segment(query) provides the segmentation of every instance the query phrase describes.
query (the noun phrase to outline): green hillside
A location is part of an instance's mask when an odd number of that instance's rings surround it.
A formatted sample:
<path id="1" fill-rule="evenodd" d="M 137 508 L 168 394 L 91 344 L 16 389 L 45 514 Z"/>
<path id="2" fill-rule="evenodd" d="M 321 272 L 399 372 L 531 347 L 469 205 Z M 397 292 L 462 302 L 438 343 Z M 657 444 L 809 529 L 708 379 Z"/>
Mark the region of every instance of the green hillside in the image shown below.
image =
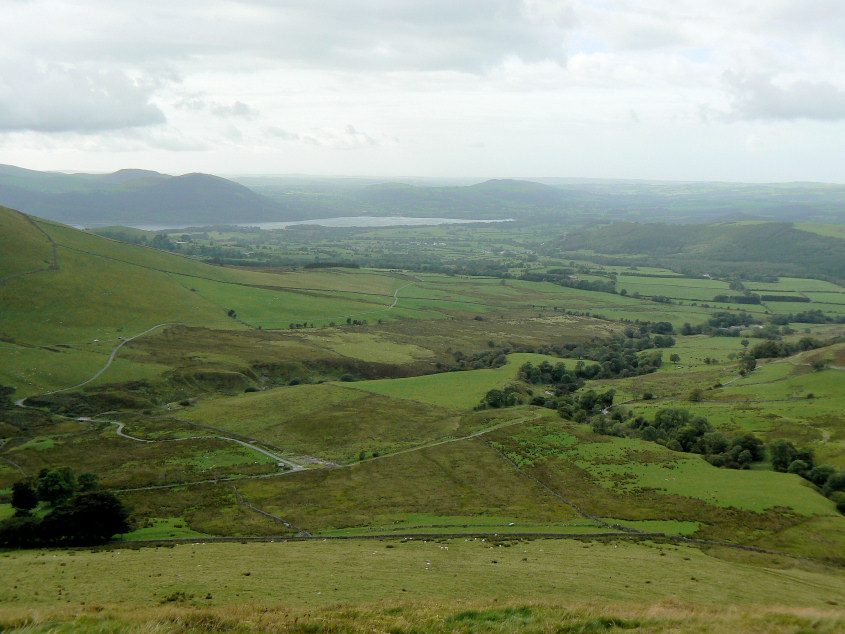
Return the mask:
<path id="1" fill-rule="evenodd" d="M 54 251 L 49 236 L 45 233 L 28 217 L 20 213 L 0 206 L 0 236 L 3 236 L 4 248 L 0 250 L 0 280 L 16 275 L 33 271 L 45 269 L 53 265 Z"/>
<path id="2" fill-rule="evenodd" d="M 183 223 L 215 224 L 282 220 L 292 218 L 291 210 L 232 181 L 205 174 L 190 174 L 171 176 L 144 170 L 123 170 L 110 174 L 66 174 L 28 170 L 0 164 L 0 203 L 42 217 L 64 222 L 104 224 L 132 223 L 169 225 Z"/>
<path id="3" fill-rule="evenodd" d="M 569 250 L 585 250 L 603 254 L 636 256 L 641 260 L 689 270 L 723 274 L 746 272 L 773 275 L 793 275 L 797 277 L 823 275 L 845 280 L 845 243 L 835 237 L 804 231 L 787 223 L 735 223 L 707 225 L 680 225 L 631 223 L 619 222 L 569 234 L 554 246 Z"/>
<path id="4" fill-rule="evenodd" d="M 712 297 L 736 291 L 736 281 L 619 262 L 583 250 L 565 251 L 542 230 L 495 227 L 380 228 L 345 232 L 190 232 L 195 247 L 223 241 L 295 255 L 302 264 L 220 266 L 4 210 L 0 219 L 0 465 L 0 537 L 17 547 L 15 526 L 34 526 L 22 539 L 54 539 L 39 529 L 58 508 L 42 498 L 29 517 L 16 516 L 15 483 L 68 468 L 98 474 L 98 486 L 131 509 L 131 523 L 108 549 L 0 552 L 13 583 L 0 588 L 0 629 L 31 631 L 121 630 L 161 623 L 161 631 L 249 630 L 245 600 L 273 608 L 256 622 L 255 629 L 283 626 L 294 631 L 504 631 L 711 630 L 740 631 L 752 620 L 758 631 L 838 631 L 845 546 L 844 491 L 837 488 L 844 464 L 842 373 L 845 369 L 843 288 L 828 280 L 788 277 L 745 279 L 745 290 L 774 298 L 741 307 Z M 634 225 L 601 227 L 616 257 L 643 258 L 645 245 L 669 258 L 697 258 L 711 266 L 740 245 L 761 256 L 760 232 L 816 273 L 828 261 L 805 250 L 825 237 L 781 225 L 744 223 L 674 231 L 652 238 Z M 450 268 L 334 266 L 368 250 L 388 257 L 499 262 L 484 276 Z M 482 187 L 535 195 L 536 189 L 500 181 Z"/>

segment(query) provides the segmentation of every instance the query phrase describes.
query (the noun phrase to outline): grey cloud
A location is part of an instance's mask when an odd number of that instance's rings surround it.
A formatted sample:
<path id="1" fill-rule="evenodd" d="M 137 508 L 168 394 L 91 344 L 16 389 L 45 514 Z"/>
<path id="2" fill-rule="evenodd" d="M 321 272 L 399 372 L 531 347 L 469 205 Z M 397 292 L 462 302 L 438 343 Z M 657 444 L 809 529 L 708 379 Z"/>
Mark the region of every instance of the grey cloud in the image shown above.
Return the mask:
<path id="1" fill-rule="evenodd" d="M 340 129 L 314 129 L 305 134 L 296 133 L 273 126 L 265 129 L 266 134 L 271 137 L 290 142 L 300 142 L 309 146 L 347 150 L 378 146 L 379 142 L 375 138 L 351 125 L 347 125 Z"/>
<path id="2" fill-rule="evenodd" d="M 0 131 L 28 130 L 46 132 L 64 132 L 73 131 L 86 133 L 147 126 L 164 123 L 165 117 L 158 107 L 150 102 L 151 89 L 117 71 L 93 71 L 76 68 L 65 68 L 54 65 L 42 70 L 29 63 L 5 63 L 0 66 Z"/>
<path id="3" fill-rule="evenodd" d="M 457 70 L 480 72 L 513 55 L 527 61 L 546 60 L 564 61 L 563 36 L 573 20 L 569 1 L 527 0 L 429 0 L 423 3 L 388 0 L 322 0 L 318 2 L 244 0 L 240 2 L 204 2 L 197 0 L 178 2 L 151 1 L 141 17 L 131 15 L 133 10 L 111 2 L 88 0 L 75 5 L 80 25 L 86 24 L 86 16 L 98 15 L 102 26 L 80 38 L 73 35 L 74 28 L 50 31 L 49 41 L 23 43 L 31 54 L 58 59 L 60 55 L 70 55 L 72 59 L 109 59 L 137 64 L 145 60 L 167 60 L 186 59 L 225 66 L 233 53 L 264 58 L 265 62 L 332 68 L 367 68 L 391 70 Z"/>
<path id="4" fill-rule="evenodd" d="M 759 73 L 747 75 L 726 72 L 724 79 L 732 98 L 733 118 L 781 120 L 806 119 L 829 121 L 845 119 L 845 91 L 828 82 L 796 81 L 784 87 L 774 84 L 771 76 Z"/>
<path id="5" fill-rule="evenodd" d="M 272 126 L 266 129 L 266 134 L 273 137 L 283 140 L 288 141 L 295 141 L 300 140 L 300 135 L 280 128 Z"/>
<path id="6" fill-rule="evenodd" d="M 194 111 L 208 111 L 213 115 L 221 118 L 238 117 L 248 119 L 254 119 L 258 116 L 258 112 L 253 107 L 241 101 L 236 101 L 230 104 L 224 104 L 214 101 L 209 101 L 197 96 L 192 96 L 181 99 L 173 105 L 177 108 Z"/>
<path id="7" fill-rule="evenodd" d="M 240 117 L 248 119 L 253 119 L 257 116 L 258 112 L 247 104 L 240 101 L 236 101 L 230 105 L 218 104 L 213 104 L 210 109 L 215 116 L 222 117 Z"/>

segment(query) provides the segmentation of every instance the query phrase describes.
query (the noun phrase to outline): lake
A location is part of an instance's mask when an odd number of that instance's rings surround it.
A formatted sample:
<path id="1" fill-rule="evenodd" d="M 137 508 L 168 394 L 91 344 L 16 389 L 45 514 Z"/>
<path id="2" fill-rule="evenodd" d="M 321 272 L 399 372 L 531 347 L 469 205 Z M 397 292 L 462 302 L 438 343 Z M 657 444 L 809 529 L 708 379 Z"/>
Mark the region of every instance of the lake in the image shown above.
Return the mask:
<path id="1" fill-rule="evenodd" d="M 384 216 L 354 216 L 352 217 L 342 217 L 275 222 L 233 223 L 227 226 L 250 227 L 258 227 L 263 230 L 283 229 L 295 225 L 318 225 L 328 227 L 379 227 L 402 226 L 422 226 L 429 225 L 507 222 L 513 221 L 513 219 L 486 219 L 482 220 L 470 219 Z M 126 226 L 149 231 L 160 231 L 184 228 L 186 225 L 133 225 L 125 225 Z M 223 226 L 223 223 L 217 223 L 213 226 Z"/>

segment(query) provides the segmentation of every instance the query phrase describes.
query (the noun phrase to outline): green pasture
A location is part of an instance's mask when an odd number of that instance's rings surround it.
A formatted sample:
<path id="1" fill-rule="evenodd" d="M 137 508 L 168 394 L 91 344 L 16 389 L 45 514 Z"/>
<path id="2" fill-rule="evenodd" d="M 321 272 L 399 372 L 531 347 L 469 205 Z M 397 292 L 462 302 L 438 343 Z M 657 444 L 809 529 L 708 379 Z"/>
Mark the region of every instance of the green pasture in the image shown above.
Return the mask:
<path id="1" fill-rule="evenodd" d="M 300 322 L 316 320 L 322 323 L 328 320 L 343 322 L 347 316 L 384 311 L 393 301 L 392 295 L 383 297 L 345 293 L 326 294 L 322 291 L 295 291 L 263 289 L 178 276 L 179 282 L 185 287 L 219 308 L 224 313 L 234 309 L 239 320 L 255 325 L 269 324 L 287 327 L 289 322 Z"/>
<path id="2" fill-rule="evenodd" d="M 4 241 L 8 241 L 8 245 L 0 250 L 0 280 L 9 276 L 46 268 L 53 264 L 53 252 L 52 247 L 46 235 L 37 230 L 25 215 L 0 207 L 0 234 Z"/>
<path id="3" fill-rule="evenodd" d="M 115 425 L 97 421 L 89 422 L 69 422 L 60 429 L 42 430 L 37 437 L 14 439 L 3 448 L 3 456 L 21 467 L 30 478 L 45 468 L 53 469 L 63 466 L 71 466 L 77 473 L 92 471 L 100 475 L 102 487 L 118 489 L 191 482 L 210 478 L 275 473 L 277 469 L 275 461 L 264 455 L 233 442 L 215 438 L 194 438 L 165 442 L 140 442 L 117 436 Z M 21 477 L 19 471 L 3 469 L 0 484 L 7 486 Z M 130 424 L 124 429 L 124 433 L 144 438 L 145 434 Z M 208 432 L 199 431 L 195 436 L 205 436 Z"/>
<path id="4" fill-rule="evenodd" d="M 527 362 L 538 364 L 543 362 L 558 363 L 561 359 L 544 355 L 525 353 L 515 353 L 508 356 L 508 362 L 500 368 L 443 373 L 400 379 L 384 379 L 357 382 L 352 386 L 356 389 L 380 394 L 394 398 L 412 400 L 457 410 L 468 410 L 479 404 L 482 397 L 491 389 L 500 389 L 508 382 L 515 379 L 519 367 Z"/>
<path id="5" fill-rule="evenodd" d="M 399 343 L 373 332 L 355 332 L 338 329 L 320 334 L 319 341 L 333 352 L 345 356 L 372 362 L 404 364 L 433 358 L 434 354 L 430 349 L 408 342 Z"/>
<path id="6" fill-rule="evenodd" d="M 4 362 L 0 365 L 0 384 L 16 387 L 16 398 L 67 388 L 92 376 L 106 365 L 111 350 L 119 343 L 116 339 L 97 343 L 76 344 L 72 347 L 31 347 L 0 342 L 0 354 Z M 93 386 L 116 382 L 151 378 L 166 370 L 168 366 L 152 363 L 133 362 L 119 355 L 106 371 L 88 385 Z"/>
<path id="7" fill-rule="evenodd" d="M 322 384 L 285 387 L 228 398 L 201 401 L 199 405 L 179 412 L 180 418 L 258 439 L 293 452 L 339 462 L 355 461 L 363 451 L 365 455 L 390 452 L 449 436 L 459 429 L 460 421 L 456 414 L 440 407 L 376 395 L 343 386 L 348 384 Z"/>
<path id="8" fill-rule="evenodd" d="M 735 396 L 745 396 L 761 400 L 804 398 L 809 394 L 813 394 L 815 398 L 824 399 L 845 399 L 842 388 L 845 375 L 842 370 L 827 369 L 822 371 L 789 374 L 784 380 L 763 380 L 756 384 L 747 383 L 738 385 L 732 384 L 721 389 L 721 397 L 728 399 Z M 790 366 L 795 370 L 806 369 L 802 366 Z M 774 363 L 772 365 L 782 365 Z"/>
<path id="9" fill-rule="evenodd" d="M 4 307 L 0 317 L 0 329 L 14 340 L 30 344 L 47 345 L 58 343 L 74 343 L 92 339 L 114 340 L 119 336 L 130 337 L 158 323 L 173 322 L 199 323 L 219 327 L 243 327 L 227 317 L 225 311 L 172 280 L 165 274 L 66 250 L 59 246 L 59 270 L 40 273 L 8 281 L 0 287 L 0 302 Z"/>
<path id="10" fill-rule="evenodd" d="M 845 225 L 841 224 L 811 223 L 795 223 L 794 227 L 800 230 L 825 236 L 841 238 L 845 239 Z"/>
<path id="11" fill-rule="evenodd" d="M 836 314 L 845 312 L 845 306 L 838 304 L 804 303 L 772 301 L 765 301 L 762 305 L 772 313 L 784 315 L 794 314 L 810 310 L 817 309 L 826 314 Z M 802 325 L 798 323 L 798 328 Z"/>
<path id="12" fill-rule="evenodd" d="M 816 279 L 802 278 L 780 277 L 777 282 L 749 282 L 745 285 L 748 290 L 752 292 L 769 292 L 775 294 L 782 291 L 807 292 L 816 291 L 828 291 L 841 292 L 843 288 L 831 282 Z"/>
<path id="13" fill-rule="evenodd" d="M 403 514 L 388 514 L 382 517 L 377 517 L 371 525 L 365 526 L 319 531 L 317 535 L 339 536 L 394 535 L 399 536 L 417 533 L 442 533 L 452 535 L 479 533 L 513 534 L 518 533 L 531 533 L 550 534 L 555 533 L 578 534 L 587 534 L 607 531 L 606 527 L 594 521 L 584 518 L 561 522 L 532 522 L 516 517 L 488 515 L 480 516 L 465 516 L 441 515 L 426 513 L 407 513 Z M 667 521 L 666 526 L 672 524 Z"/>
<path id="14" fill-rule="evenodd" d="M 672 369 L 621 379 L 609 379 L 588 381 L 584 389 L 592 389 L 600 391 L 611 389 L 616 391 L 614 402 L 618 404 L 633 399 L 638 399 L 648 392 L 656 399 L 671 399 L 684 401 L 693 389 L 706 389 L 717 384 L 738 376 L 736 372 L 724 366 L 702 365 L 676 370 L 676 365 L 668 362 Z M 664 364 L 669 356 L 664 352 Z"/>
<path id="15" fill-rule="evenodd" d="M 99 263 L 110 262 L 122 264 L 130 269 L 146 269 L 159 272 L 170 272 L 219 279 L 233 279 L 240 276 L 240 272 L 230 269 L 210 266 L 196 260 L 148 247 L 115 241 L 64 225 L 38 218 L 37 223 L 58 244 L 65 248 L 66 253 L 74 252 L 80 255 L 86 255 Z"/>
<path id="16" fill-rule="evenodd" d="M 829 291 L 821 292 L 804 292 L 802 294 L 811 299 L 813 304 L 820 303 L 824 305 L 839 304 L 845 304 L 845 289 L 838 292 Z M 823 309 L 823 307 L 818 307 Z"/>
<path id="17" fill-rule="evenodd" d="M 537 466 L 546 457 L 562 457 L 589 473 L 594 482 L 617 493 L 634 493 L 643 489 L 700 500 L 707 504 L 722 507 L 734 507 L 755 512 L 762 512 L 779 507 L 791 508 L 793 512 L 805 515 L 835 515 L 834 504 L 813 490 L 798 476 L 767 471 L 743 471 L 715 468 L 699 456 L 674 452 L 657 444 L 637 439 L 600 436 L 592 442 L 560 424 L 529 425 L 515 432 L 511 446 L 516 460 L 527 461 L 526 466 Z M 671 519 L 671 504 L 667 502 L 665 519 Z"/>
<path id="18" fill-rule="evenodd" d="M 626 289 L 629 295 L 638 292 L 645 296 L 662 295 L 671 298 L 706 302 L 712 300 L 715 295 L 730 293 L 727 282 L 715 280 L 691 278 L 672 279 L 668 278 L 653 278 L 620 276 L 617 280 L 617 290 Z"/>
<path id="19" fill-rule="evenodd" d="M 672 393 L 668 382 L 662 391 L 659 385 L 652 383 L 657 398 L 652 401 L 638 401 L 623 406 L 650 418 L 659 408 L 670 407 L 683 408 L 708 419 L 714 426 L 727 432 L 751 431 L 770 442 L 777 439 L 788 439 L 800 446 L 808 446 L 814 448 L 818 461 L 840 467 L 845 466 L 845 396 L 842 391 L 843 371 L 830 369 L 815 373 L 808 367 L 775 361 L 763 364 L 745 377 L 740 378 L 718 389 L 703 391 L 700 401 L 692 402 L 685 398 L 684 387 Z M 617 402 L 622 400 L 633 391 L 630 387 L 621 389 Z M 667 381 L 673 376 L 666 372 Z"/>
<path id="20" fill-rule="evenodd" d="M 84 611 L 84 604 L 105 607 L 104 616 L 131 613 L 131 607 L 156 606 L 175 596 L 177 601 L 200 607 L 248 602 L 260 606 L 314 607 L 346 605 L 350 611 L 364 603 L 388 603 L 401 612 L 405 601 L 464 601 L 529 602 L 522 614 L 532 615 L 535 600 L 593 603 L 600 596 L 603 603 L 666 603 L 705 606 L 804 606 L 831 609 L 830 602 L 838 603 L 845 589 L 845 582 L 836 571 L 803 569 L 787 563 L 784 568 L 737 563 L 708 556 L 694 547 L 643 542 L 554 540 L 488 542 L 478 539 L 458 537 L 443 541 L 325 541 L 245 544 L 215 544 L 198 541 L 166 549 L 152 548 L 41 552 L 25 551 L 2 554 L 5 583 L 0 590 L 0 602 L 7 609 L 14 607 L 44 608 L 61 603 Z M 437 618 L 466 613 L 467 606 L 458 604 Z M 792 629 L 803 621 L 791 616 Z"/>
<path id="21" fill-rule="evenodd" d="M 801 366 L 795 366 L 788 363 L 780 363 L 771 361 L 766 363 L 760 363 L 754 370 L 743 377 L 738 375 L 736 380 L 730 383 L 730 388 L 726 387 L 723 391 L 735 390 L 741 387 L 750 386 L 784 380 L 791 376 L 809 371 L 809 369 Z"/>
<path id="22" fill-rule="evenodd" d="M 237 480 L 237 489 L 244 498 L 257 507 L 309 532 L 371 526 L 408 514 L 480 517 L 520 517 L 522 522 L 567 523 L 579 518 L 578 514 L 539 485 L 513 469 L 479 439 L 469 439 L 443 443 L 422 449 L 389 455 L 338 468 L 319 468 L 287 473 L 275 477 Z M 193 486 L 164 496 L 158 491 L 138 491 L 122 494 L 122 498 L 133 507 L 139 517 L 184 517 L 192 529 L 207 533 L 228 535 L 249 534 L 250 525 L 238 517 L 224 523 L 220 518 L 221 496 L 227 495 L 225 506 L 233 507 L 230 484 Z M 285 533 L 284 527 L 270 523 L 257 534 L 279 535 Z"/>
<path id="23" fill-rule="evenodd" d="M 152 518 L 143 522 L 143 526 L 123 535 L 122 538 L 126 540 L 144 540 L 198 538 L 207 537 L 207 535 L 188 528 L 183 518 Z"/>

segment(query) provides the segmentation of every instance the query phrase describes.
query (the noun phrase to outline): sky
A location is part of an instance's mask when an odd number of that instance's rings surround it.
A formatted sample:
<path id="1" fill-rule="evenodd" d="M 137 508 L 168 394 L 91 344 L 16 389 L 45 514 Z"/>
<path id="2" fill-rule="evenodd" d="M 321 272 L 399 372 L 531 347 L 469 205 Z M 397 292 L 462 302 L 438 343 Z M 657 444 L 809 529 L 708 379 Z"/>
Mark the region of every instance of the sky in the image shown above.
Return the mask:
<path id="1" fill-rule="evenodd" d="M 0 163 L 40 170 L 107 172 L 132 167 L 171 173 L 205 172 L 223 175 L 305 174 L 389 177 L 553 177 L 766 182 L 811 181 L 845 183 L 845 1 L 829 0 L 249 0 L 0 0 Z"/>

